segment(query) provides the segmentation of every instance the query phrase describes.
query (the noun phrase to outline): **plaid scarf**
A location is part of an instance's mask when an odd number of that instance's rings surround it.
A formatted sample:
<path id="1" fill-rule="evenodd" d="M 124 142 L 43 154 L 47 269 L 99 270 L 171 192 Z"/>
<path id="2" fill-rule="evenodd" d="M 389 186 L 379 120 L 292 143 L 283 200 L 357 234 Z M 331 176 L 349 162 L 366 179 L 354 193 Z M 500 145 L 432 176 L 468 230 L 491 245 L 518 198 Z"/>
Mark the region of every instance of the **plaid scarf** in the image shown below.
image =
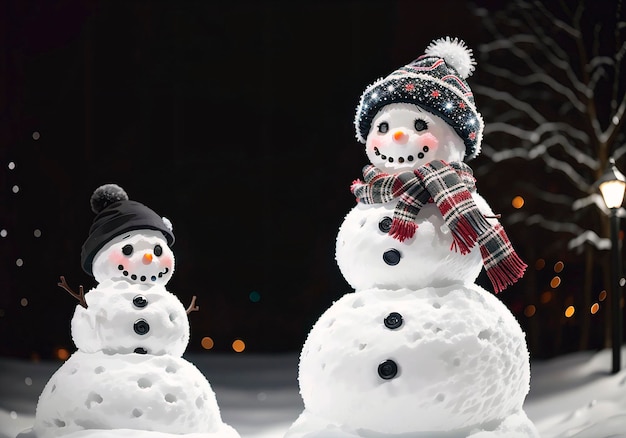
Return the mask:
<path id="1" fill-rule="evenodd" d="M 407 171 L 392 175 L 384 173 L 372 165 L 364 166 L 363 173 L 365 182 L 356 179 L 351 186 L 351 190 L 359 202 L 367 204 L 384 203 L 397 200 L 389 235 L 402 242 L 413 237 L 417 228 L 416 217 L 423 205 L 434 201 L 443 217 L 444 221 L 450 230 L 453 238 L 451 249 L 466 254 L 478 243 L 486 272 L 494 287 L 496 294 L 521 278 L 527 266 L 516 254 L 502 226 L 498 223 L 492 225 L 485 218 L 476 205 L 470 192 L 475 191 L 475 181 L 471 168 L 463 162 L 447 162 L 434 160 L 413 171 Z"/>

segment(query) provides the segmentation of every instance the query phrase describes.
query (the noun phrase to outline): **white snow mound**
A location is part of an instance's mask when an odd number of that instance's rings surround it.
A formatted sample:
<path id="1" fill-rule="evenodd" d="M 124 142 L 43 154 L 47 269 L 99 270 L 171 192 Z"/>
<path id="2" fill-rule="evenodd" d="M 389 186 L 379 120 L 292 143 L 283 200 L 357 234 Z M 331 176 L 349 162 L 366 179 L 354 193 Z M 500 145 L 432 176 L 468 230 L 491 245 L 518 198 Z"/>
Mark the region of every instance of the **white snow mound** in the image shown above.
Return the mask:
<path id="1" fill-rule="evenodd" d="M 231 430 L 222 421 L 214 392 L 203 374 L 191 363 L 183 359 L 167 355 L 159 356 L 135 354 L 121 355 L 109 355 L 102 353 L 85 353 L 78 351 L 68 359 L 47 383 L 41 395 L 37 406 L 34 433 L 39 438 L 66 437 L 119 436 L 114 430 L 125 429 L 181 434 L 200 433 L 216 433 L 221 430 Z M 215 435 L 227 437 L 232 435 Z"/>

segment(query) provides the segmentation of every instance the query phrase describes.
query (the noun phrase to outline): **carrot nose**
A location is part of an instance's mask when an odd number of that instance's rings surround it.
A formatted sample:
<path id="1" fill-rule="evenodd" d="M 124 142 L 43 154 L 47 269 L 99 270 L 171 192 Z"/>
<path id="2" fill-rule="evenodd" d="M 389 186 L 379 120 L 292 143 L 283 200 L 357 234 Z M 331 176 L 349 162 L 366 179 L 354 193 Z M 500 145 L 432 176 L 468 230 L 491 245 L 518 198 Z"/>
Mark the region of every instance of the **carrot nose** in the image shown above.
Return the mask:
<path id="1" fill-rule="evenodd" d="M 405 134 L 402 130 L 398 130 L 393 133 L 393 138 L 395 141 L 399 141 L 404 139 L 405 138 Z"/>
<path id="2" fill-rule="evenodd" d="M 152 262 L 153 256 L 151 253 L 145 253 L 142 260 L 145 265 L 149 264 Z"/>

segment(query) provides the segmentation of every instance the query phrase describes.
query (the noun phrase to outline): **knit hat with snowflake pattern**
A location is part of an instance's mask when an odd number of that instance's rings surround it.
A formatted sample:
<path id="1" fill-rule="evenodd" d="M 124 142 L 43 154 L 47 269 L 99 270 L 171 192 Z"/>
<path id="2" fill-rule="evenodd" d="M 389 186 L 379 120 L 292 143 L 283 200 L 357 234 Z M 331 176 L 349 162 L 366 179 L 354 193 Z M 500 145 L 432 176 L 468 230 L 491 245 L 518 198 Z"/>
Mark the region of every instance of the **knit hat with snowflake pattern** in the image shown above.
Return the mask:
<path id="1" fill-rule="evenodd" d="M 366 88 L 358 105 L 354 122 L 358 141 L 365 143 L 370 130 L 372 121 L 378 111 L 385 106 L 394 103 L 413 103 L 446 121 L 463 140 L 466 147 L 465 162 L 479 155 L 484 124 L 482 117 L 476 108 L 471 90 L 465 79 L 471 75 L 475 67 L 475 62 L 471 50 L 460 39 L 447 37 L 432 41 L 422 56 L 387 76 L 378 80 Z"/>

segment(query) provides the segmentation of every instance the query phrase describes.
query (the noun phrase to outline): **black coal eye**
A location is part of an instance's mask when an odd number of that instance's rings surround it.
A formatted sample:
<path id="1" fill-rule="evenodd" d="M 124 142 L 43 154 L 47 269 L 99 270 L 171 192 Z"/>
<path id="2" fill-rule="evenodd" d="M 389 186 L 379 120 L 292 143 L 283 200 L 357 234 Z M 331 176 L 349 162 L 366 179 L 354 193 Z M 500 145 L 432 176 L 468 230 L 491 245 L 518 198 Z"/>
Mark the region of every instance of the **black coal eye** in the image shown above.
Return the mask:
<path id="1" fill-rule="evenodd" d="M 419 132 L 420 131 L 426 130 L 428 127 L 428 125 L 426 121 L 420 119 L 416 119 L 414 123 L 415 130 Z"/>
<path id="2" fill-rule="evenodd" d="M 157 257 L 162 255 L 163 251 L 162 247 L 160 245 L 156 245 L 153 251 L 155 256 L 157 256 Z"/>
<path id="3" fill-rule="evenodd" d="M 380 133 L 384 133 L 388 132 L 389 128 L 389 126 L 387 122 L 383 122 L 378 125 L 378 130 Z"/>
<path id="4" fill-rule="evenodd" d="M 129 244 L 126 244 L 122 249 L 122 253 L 127 256 L 130 256 L 133 252 L 133 246 Z"/>

